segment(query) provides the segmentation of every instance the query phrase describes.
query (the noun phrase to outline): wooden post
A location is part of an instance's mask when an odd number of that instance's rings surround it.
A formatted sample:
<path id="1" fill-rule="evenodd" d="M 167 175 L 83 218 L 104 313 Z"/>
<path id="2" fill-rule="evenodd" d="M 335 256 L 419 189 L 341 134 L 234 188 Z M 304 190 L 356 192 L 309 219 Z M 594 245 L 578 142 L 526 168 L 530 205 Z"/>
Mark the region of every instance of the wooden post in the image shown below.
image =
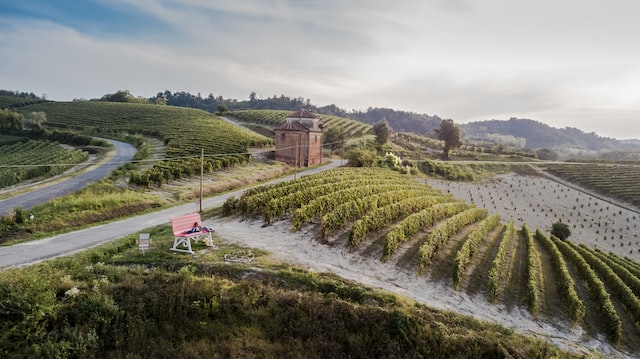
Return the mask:
<path id="1" fill-rule="evenodd" d="M 201 152 L 201 162 L 200 181 L 199 201 L 199 213 L 203 212 L 202 211 L 203 191 L 203 186 L 204 166 L 204 150 L 202 147 Z"/>
<path id="2" fill-rule="evenodd" d="M 300 155 L 300 134 L 298 134 L 296 144 L 296 149 L 295 153 L 296 153 L 295 157 L 295 162 L 294 179 L 298 178 L 297 177 L 297 172 L 300 159 L 299 157 Z"/>

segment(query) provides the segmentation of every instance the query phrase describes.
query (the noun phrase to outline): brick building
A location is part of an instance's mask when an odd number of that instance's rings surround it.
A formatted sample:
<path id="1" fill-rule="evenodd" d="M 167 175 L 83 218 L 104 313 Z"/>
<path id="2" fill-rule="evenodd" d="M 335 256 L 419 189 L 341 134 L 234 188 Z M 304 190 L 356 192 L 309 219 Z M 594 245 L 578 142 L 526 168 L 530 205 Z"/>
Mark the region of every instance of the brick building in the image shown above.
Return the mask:
<path id="1" fill-rule="evenodd" d="M 285 123 L 275 129 L 276 154 L 275 157 L 277 161 L 284 162 L 292 166 L 301 167 L 305 167 L 320 164 L 322 160 L 323 134 L 321 121 L 312 112 L 305 110 L 299 110 L 287 116 Z"/>

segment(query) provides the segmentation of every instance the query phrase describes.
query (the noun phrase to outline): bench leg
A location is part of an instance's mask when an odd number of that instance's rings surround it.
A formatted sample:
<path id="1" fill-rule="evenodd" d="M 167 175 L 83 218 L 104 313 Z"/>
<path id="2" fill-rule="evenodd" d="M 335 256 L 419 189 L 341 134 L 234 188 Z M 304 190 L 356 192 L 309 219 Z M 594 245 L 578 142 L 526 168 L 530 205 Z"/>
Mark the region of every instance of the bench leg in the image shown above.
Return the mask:
<path id="1" fill-rule="evenodd" d="M 193 254 L 192 248 L 191 245 L 190 237 L 176 237 L 178 236 L 174 237 L 174 244 L 171 250 L 180 252 L 184 252 L 188 253 Z M 188 249 L 177 248 L 181 245 L 187 248 Z"/>

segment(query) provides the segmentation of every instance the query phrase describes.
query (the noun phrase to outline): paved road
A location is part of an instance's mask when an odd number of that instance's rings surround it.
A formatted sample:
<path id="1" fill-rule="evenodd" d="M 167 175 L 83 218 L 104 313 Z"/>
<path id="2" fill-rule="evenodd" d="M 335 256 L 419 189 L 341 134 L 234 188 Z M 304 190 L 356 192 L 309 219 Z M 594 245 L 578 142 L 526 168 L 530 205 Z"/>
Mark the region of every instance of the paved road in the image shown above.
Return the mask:
<path id="1" fill-rule="evenodd" d="M 14 197 L 0 201 L 0 215 L 6 213 L 12 209 L 18 207 L 28 209 L 57 197 L 63 196 L 77 191 L 85 187 L 90 184 L 106 177 L 115 169 L 124 163 L 129 161 L 133 158 L 137 151 L 135 147 L 127 143 L 108 139 L 104 139 L 114 145 L 116 150 L 116 154 L 113 159 L 95 169 L 81 174 L 59 183 L 39 189 Z"/>
<path id="2" fill-rule="evenodd" d="M 16 267 L 33 264 L 44 260 L 71 254 L 135 233 L 142 231 L 147 228 L 169 222 L 169 218 L 195 212 L 196 208 L 195 204 L 191 203 L 110 223 L 34 241 L 4 247 L 0 247 L 0 270 L 12 267 Z M 203 202 L 203 209 L 216 207 L 221 205 L 231 196 L 239 197 L 244 191 L 244 189 L 204 199 Z M 334 160 L 329 163 L 320 167 L 298 172 L 297 176 L 309 175 L 340 166 L 341 160 Z M 268 183 L 275 183 L 293 179 L 295 175 L 291 175 L 267 182 Z"/>

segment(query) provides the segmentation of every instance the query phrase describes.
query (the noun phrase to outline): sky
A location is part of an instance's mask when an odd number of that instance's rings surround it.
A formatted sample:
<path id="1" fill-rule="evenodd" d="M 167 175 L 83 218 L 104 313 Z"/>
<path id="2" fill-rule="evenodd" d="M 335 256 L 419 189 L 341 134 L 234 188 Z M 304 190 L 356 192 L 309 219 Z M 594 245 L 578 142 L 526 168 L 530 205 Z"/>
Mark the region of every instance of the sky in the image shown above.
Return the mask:
<path id="1" fill-rule="evenodd" d="M 459 123 L 516 117 L 536 120 L 558 128 L 574 127 L 603 136 L 623 139 L 640 137 L 640 48 L 637 37 L 640 33 L 640 1 L 629 0 L 269 0 L 0 0 L 0 89 L 30 92 L 58 101 L 98 98 L 122 89 L 147 98 L 165 90 L 246 100 L 253 91 L 260 98 L 276 96 L 302 97 L 319 106 L 334 104 L 347 110 L 365 110 L 369 107 L 383 107 L 450 118 Z"/>

